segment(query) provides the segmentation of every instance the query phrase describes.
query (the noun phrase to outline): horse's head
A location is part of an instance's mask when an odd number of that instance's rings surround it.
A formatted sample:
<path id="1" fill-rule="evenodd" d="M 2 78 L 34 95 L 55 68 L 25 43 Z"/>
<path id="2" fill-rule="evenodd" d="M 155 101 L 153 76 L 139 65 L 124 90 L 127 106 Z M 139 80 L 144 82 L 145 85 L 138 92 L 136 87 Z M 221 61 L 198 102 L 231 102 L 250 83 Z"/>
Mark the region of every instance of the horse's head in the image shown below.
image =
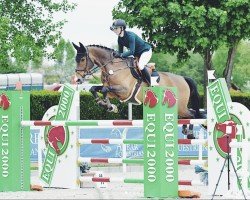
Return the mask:
<path id="1" fill-rule="evenodd" d="M 83 82 L 86 75 L 91 74 L 91 69 L 93 68 L 94 64 L 94 62 L 90 59 L 89 55 L 89 51 L 88 51 L 87 47 L 85 47 L 82 43 L 78 43 L 81 45 L 79 46 L 75 45 L 77 44 L 72 43 L 74 47 L 77 51 L 77 53 L 75 59 L 77 63 L 76 70 L 75 68 L 76 75 L 78 79 L 77 82 L 81 83 Z"/>

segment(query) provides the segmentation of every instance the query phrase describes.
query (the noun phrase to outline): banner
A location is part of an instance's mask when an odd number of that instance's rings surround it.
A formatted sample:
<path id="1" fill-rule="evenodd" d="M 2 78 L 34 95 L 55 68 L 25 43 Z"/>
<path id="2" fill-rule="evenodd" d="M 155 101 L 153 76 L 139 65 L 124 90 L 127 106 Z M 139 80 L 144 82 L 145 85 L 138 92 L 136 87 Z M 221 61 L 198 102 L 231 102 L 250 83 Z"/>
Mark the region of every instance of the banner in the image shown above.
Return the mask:
<path id="1" fill-rule="evenodd" d="M 80 152 L 80 156 L 86 157 L 122 158 L 122 145 L 96 144 L 95 145 L 91 144 L 81 145 Z M 83 139 L 91 139 L 91 138 L 95 139 L 99 138 L 122 139 L 122 133 L 126 128 L 118 128 L 120 129 L 114 128 L 115 129 L 109 128 L 94 128 L 88 129 L 84 128 L 80 128 L 80 138 Z M 32 128 L 31 131 L 31 139 L 30 137 L 31 145 L 31 154 L 30 156 L 31 162 L 36 163 L 38 160 L 38 142 L 39 128 Z M 197 157 L 199 150 L 199 145 L 192 145 L 184 144 L 178 146 L 179 153 L 179 157 Z M 143 158 L 143 145 L 137 144 L 129 144 L 126 146 L 127 152 L 127 158 Z M 142 139 L 143 135 L 142 128 L 129 128 L 127 132 L 127 139 Z M 195 136 L 198 137 L 200 131 L 204 131 L 204 138 L 207 139 L 207 131 L 203 127 L 199 125 L 195 125 L 193 131 Z M 181 133 L 181 125 L 178 128 L 178 139 L 186 139 L 185 135 Z M 207 147 L 202 145 L 202 153 L 203 157 L 207 157 Z"/>

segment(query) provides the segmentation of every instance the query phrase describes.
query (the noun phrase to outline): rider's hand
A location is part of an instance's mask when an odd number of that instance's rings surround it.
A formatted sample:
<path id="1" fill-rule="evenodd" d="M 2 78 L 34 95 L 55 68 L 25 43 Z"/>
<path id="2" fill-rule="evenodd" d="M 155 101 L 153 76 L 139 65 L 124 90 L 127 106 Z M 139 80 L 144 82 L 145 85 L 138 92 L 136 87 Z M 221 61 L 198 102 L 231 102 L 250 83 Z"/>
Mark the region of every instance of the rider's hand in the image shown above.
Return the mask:
<path id="1" fill-rule="evenodd" d="M 122 58 L 122 56 L 119 52 L 115 51 L 114 50 L 113 55 L 115 58 Z"/>

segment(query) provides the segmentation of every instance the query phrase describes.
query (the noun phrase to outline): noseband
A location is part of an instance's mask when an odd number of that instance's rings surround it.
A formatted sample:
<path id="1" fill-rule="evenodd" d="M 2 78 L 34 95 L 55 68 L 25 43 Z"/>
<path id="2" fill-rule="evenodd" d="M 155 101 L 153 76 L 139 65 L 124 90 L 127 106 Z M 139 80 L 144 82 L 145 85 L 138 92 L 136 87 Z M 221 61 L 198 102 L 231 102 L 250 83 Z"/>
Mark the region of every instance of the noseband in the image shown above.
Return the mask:
<path id="1" fill-rule="evenodd" d="M 81 76 L 83 80 L 87 75 L 92 75 L 94 73 L 95 69 L 95 68 L 92 67 L 95 65 L 94 63 L 89 56 L 89 53 L 87 47 L 86 49 L 86 53 L 77 53 L 77 57 L 79 54 L 79 56 L 83 56 L 80 58 L 84 57 L 86 54 L 86 68 L 90 70 L 81 69 L 77 67 L 75 70 L 75 72 Z M 88 73 L 84 73 L 82 76 L 79 72 L 82 72 L 85 71 Z M 87 64 L 90 62 L 90 65 Z"/>

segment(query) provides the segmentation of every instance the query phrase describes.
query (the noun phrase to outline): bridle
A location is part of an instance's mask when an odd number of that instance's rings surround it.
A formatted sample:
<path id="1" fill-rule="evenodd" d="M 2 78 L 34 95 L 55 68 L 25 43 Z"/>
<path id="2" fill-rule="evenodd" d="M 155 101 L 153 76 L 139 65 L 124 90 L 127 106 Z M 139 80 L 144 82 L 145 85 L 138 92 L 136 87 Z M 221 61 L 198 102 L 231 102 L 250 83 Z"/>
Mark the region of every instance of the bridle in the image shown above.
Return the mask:
<path id="1" fill-rule="evenodd" d="M 88 75 L 93 75 L 99 67 L 106 76 L 107 76 L 111 75 L 107 72 L 106 72 L 105 68 L 108 64 L 113 63 L 115 62 L 113 61 L 115 57 L 114 58 L 111 54 L 110 58 L 112 58 L 103 65 L 101 66 L 95 66 L 94 62 L 90 58 L 88 49 L 86 47 L 86 52 L 84 53 L 77 53 L 77 56 L 82 56 L 81 58 L 85 56 L 86 54 L 86 66 L 87 70 L 85 69 L 81 69 L 77 67 L 75 69 L 75 73 L 76 73 L 81 77 L 79 78 L 81 82 L 84 82 L 85 77 Z M 124 62 L 126 60 L 122 60 L 115 63 L 121 62 Z M 78 72 L 86 72 L 82 74 Z M 118 71 L 122 69 L 120 69 L 115 70 Z M 87 64 L 90 63 L 90 65 Z"/>
<path id="2" fill-rule="evenodd" d="M 81 58 L 85 56 L 86 54 L 86 66 L 87 70 L 78 68 L 77 66 L 75 69 L 75 73 L 76 73 L 81 76 L 80 81 L 81 79 L 82 83 L 87 75 L 92 75 L 98 67 L 92 68 L 96 65 L 94 63 L 89 56 L 89 52 L 87 48 L 86 47 L 86 52 L 84 53 L 77 53 L 77 56 L 81 56 Z M 82 75 L 81 73 L 78 72 L 84 72 L 82 71 L 86 72 L 85 71 L 87 72 Z M 87 64 L 90 62 L 90 65 Z"/>

